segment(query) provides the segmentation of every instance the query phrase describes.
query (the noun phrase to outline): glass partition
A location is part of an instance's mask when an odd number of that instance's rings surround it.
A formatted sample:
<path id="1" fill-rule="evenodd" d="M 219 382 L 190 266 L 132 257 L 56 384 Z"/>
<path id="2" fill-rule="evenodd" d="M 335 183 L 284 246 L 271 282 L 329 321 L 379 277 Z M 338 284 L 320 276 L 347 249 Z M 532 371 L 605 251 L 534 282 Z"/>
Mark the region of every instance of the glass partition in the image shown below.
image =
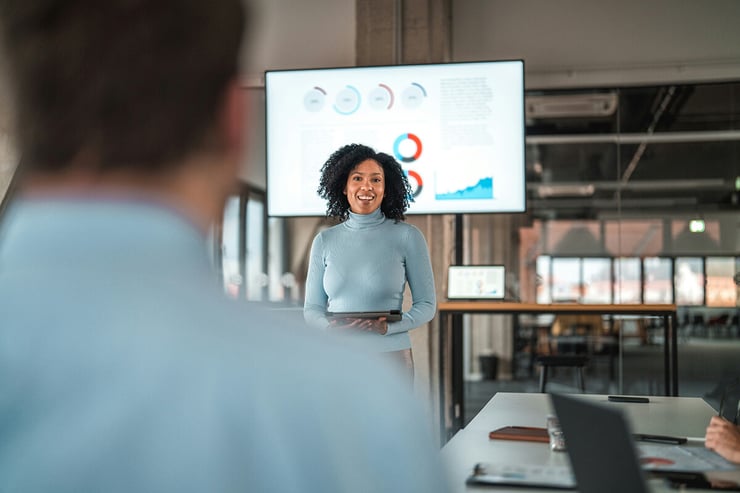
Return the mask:
<path id="1" fill-rule="evenodd" d="M 500 246 L 474 245 L 472 262 L 485 263 L 518 252 L 506 269 L 518 271 L 522 302 L 559 303 L 674 304 L 678 305 L 679 395 L 704 396 L 712 405 L 728 379 L 740 377 L 735 355 L 740 349 L 740 285 L 740 227 L 737 219 L 740 208 L 740 81 L 718 83 L 537 90 L 526 93 L 537 103 L 527 107 L 527 215 L 513 218 L 520 223 L 515 239 L 502 254 Z M 618 351 L 610 356 L 594 353 L 586 384 L 586 392 L 662 393 L 663 326 L 656 318 L 605 317 L 603 327 L 619 335 Z M 520 340 L 515 324 L 512 340 L 512 375 L 519 375 L 504 387 L 537 392 L 535 357 L 543 351 L 542 338 L 531 334 L 549 334 L 554 323 L 523 317 L 521 333 L 535 339 Z M 565 371 L 555 390 L 577 391 L 569 372 Z M 501 349 L 502 360 L 507 360 L 506 349 Z M 528 362 L 524 368 L 515 366 L 521 361 Z M 529 351 L 524 358 L 516 351 Z"/>

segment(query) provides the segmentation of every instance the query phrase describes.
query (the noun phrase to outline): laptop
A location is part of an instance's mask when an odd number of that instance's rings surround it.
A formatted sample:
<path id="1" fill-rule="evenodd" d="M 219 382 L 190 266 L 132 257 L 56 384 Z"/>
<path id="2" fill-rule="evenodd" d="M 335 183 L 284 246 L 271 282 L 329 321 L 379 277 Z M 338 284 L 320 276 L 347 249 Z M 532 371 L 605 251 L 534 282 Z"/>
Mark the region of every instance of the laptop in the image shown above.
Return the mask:
<path id="1" fill-rule="evenodd" d="M 447 298 L 451 300 L 505 300 L 505 267 L 501 265 L 455 265 L 448 268 Z"/>
<path id="2" fill-rule="evenodd" d="M 589 402 L 582 399 L 555 394 L 551 394 L 552 403 L 565 437 L 566 448 L 576 480 L 578 491 L 582 493 L 649 493 L 646 478 L 640 465 L 628 423 L 620 410 Z"/>
<path id="3" fill-rule="evenodd" d="M 620 410 L 574 397 L 551 394 L 552 403 L 565 437 L 566 448 L 579 493 L 646 493 L 652 491 L 676 491 L 676 489 L 697 488 L 709 490 L 740 491 L 740 486 L 732 481 L 709 481 L 703 473 L 688 471 L 650 471 L 654 478 L 664 478 L 648 485 L 647 478 L 639 460 L 629 424 Z"/>

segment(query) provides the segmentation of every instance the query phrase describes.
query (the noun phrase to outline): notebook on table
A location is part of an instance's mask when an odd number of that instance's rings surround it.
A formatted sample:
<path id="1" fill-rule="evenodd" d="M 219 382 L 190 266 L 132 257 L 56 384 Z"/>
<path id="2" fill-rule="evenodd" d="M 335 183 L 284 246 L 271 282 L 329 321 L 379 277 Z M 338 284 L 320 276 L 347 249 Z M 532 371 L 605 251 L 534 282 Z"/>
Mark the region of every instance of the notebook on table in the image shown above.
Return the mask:
<path id="1" fill-rule="evenodd" d="M 489 439 L 495 439 L 521 441 L 527 441 L 549 443 L 549 436 L 547 428 L 523 426 L 505 426 L 492 431 L 489 434 Z"/>

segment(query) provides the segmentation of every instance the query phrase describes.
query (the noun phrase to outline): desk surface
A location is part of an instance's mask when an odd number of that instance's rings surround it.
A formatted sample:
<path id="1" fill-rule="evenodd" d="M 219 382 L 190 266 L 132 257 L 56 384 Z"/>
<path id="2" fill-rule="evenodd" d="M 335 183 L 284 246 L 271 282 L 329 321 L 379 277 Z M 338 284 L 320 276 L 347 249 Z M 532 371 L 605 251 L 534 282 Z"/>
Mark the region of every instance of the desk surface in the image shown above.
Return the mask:
<path id="1" fill-rule="evenodd" d="M 488 432 L 503 426 L 512 425 L 545 427 L 546 415 L 553 413 L 548 394 L 497 393 L 468 425 L 457 433 L 442 449 L 442 456 L 448 467 L 453 489 L 457 492 L 474 491 L 494 491 L 489 488 L 466 486 L 464 482 L 476 462 L 491 462 L 501 464 L 518 464 L 567 465 L 567 453 L 550 451 L 549 444 L 488 439 Z M 624 409 L 634 433 L 676 435 L 699 438 L 703 437 L 709 420 L 716 412 L 700 398 L 650 396 L 650 404 L 613 403 L 607 401 L 607 395 L 581 394 L 583 398 Z M 495 488 L 496 493 L 519 493 L 543 491 L 537 490 Z M 740 479 L 740 470 L 724 474 L 735 479 Z M 695 446 L 702 446 L 696 441 Z"/>

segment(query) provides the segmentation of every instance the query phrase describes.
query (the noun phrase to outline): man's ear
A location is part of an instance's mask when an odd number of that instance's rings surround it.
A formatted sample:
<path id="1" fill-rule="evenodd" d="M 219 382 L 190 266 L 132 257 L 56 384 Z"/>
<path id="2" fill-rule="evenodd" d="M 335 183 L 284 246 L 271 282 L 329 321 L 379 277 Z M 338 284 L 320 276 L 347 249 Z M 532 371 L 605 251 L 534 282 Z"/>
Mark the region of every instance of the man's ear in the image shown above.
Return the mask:
<path id="1" fill-rule="evenodd" d="M 220 118 L 220 122 L 221 134 L 224 141 L 226 151 L 230 154 L 234 154 L 239 156 L 243 155 L 247 144 L 246 140 L 246 127 L 248 123 L 248 100 L 246 92 L 242 87 L 238 78 L 234 78 L 228 85 L 224 94 Z"/>

